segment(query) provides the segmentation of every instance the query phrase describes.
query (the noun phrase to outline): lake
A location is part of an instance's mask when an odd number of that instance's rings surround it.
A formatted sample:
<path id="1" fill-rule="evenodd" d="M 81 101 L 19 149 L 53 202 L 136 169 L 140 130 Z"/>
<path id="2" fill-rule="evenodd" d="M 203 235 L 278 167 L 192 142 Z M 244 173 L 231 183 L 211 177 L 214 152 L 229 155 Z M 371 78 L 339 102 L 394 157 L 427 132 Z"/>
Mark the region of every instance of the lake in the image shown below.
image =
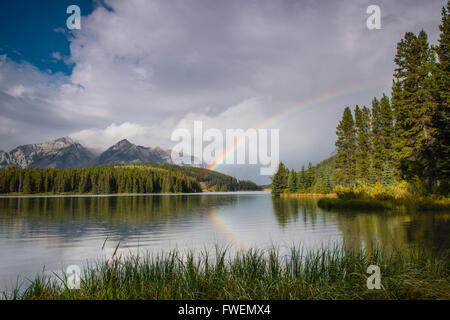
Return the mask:
<path id="1" fill-rule="evenodd" d="M 317 198 L 272 198 L 269 192 L 232 192 L 173 195 L 50 196 L 46 197 L 0 197 L 0 291 L 11 288 L 42 271 L 57 272 L 72 264 L 85 265 L 86 261 L 92 261 L 111 256 L 117 247 L 117 254 L 141 251 L 159 252 L 175 248 L 182 250 L 214 249 L 214 245 L 225 246 L 229 245 L 234 249 L 254 247 L 259 248 L 269 248 L 276 244 L 281 250 L 295 244 L 310 248 L 340 244 L 352 248 L 362 248 L 380 245 L 390 250 L 407 246 L 417 246 L 430 250 L 438 251 L 450 248 L 450 213 L 360 212 L 327 211 L 317 208 Z"/>

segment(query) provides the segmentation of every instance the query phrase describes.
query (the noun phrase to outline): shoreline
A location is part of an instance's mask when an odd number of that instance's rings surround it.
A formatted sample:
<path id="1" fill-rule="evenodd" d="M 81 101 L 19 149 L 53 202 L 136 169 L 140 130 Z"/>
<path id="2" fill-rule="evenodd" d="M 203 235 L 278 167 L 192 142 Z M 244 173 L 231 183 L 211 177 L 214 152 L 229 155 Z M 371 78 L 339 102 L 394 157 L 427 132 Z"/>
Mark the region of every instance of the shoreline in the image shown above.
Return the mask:
<path id="1" fill-rule="evenodd" d="M 300 197 L 323 198 L 335 198 L 336 196 L 336 194 L 331 193 L 327 194 L 313 193 L 283 193 L 278 196 L 283 197 Z"/>
<path id="2" fill-rule="evenodd" d="M 258 191 L 250 190 L 246 191 L 242 190 L 240 191 L 224 191 L 220 192 L 210 191 L 206 191 L 190 193 L 123 193 L 101 194 L 96 194 L 86 193 L 82 194 L 74 193 L 51 193 L 29 194 L 14 193 L 4 194 L 0 194 L 0 198 L 40 198 L 63 197 L 103 197 L 126 196 L 171 196 L 194 195 L 217 195 L 236 194 L 238 193 L 243 194 L 245 193 L 250 194 L 257 193 L 266 194 L 269 192 L 263 191 Z"/>

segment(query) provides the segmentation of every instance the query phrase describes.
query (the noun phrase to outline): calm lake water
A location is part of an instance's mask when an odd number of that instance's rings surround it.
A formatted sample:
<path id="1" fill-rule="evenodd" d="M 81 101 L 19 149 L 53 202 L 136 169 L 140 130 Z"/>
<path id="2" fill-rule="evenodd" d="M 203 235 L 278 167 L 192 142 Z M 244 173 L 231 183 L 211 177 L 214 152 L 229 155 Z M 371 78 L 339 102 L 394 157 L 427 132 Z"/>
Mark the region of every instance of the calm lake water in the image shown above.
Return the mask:
<path id="1" fill-rule="evenodd" d="M 141 251 L 157 252 L 177 248 L 181 250 L 211 248 L 216 244 L 220 246 L 230 245 L 234 248 L 268 248 L 275 244 L 282 250 L 293 244 L 311 248 L 339 244 L 355 248 L 370 247 L 378 244 L 389 249 L 411 246 L 418 246 L 437 251 L 450 248 L 450 213 L 424 213 L 420 214 L 383 212 L 340 212 L 323 210 L 317 207 L 317 199 L 307 198 L 272 198 L 268 192 L 241 192 L 237 193 L 217 193 L 182 195 L 85 196 L 63 197 L 0 197 L 0 291 L 15 287 L 18 278 L 20 282 L 33 277 L 45 267 L 45 271 L 59 271 L 71 264 L 85 265 L 86 261 L 95 261 L 112 254 L 119 243 L 118 254 Z"/>

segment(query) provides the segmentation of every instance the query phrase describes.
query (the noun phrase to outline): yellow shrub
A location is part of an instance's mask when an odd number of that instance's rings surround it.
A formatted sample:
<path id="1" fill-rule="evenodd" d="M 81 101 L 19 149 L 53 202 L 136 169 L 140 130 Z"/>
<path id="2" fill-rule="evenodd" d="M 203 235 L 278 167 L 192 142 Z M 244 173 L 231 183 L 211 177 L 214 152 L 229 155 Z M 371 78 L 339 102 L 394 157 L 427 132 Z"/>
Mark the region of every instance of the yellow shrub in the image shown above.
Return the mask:
<path id="1" fill-rule="evenodd" d="M 340 199 L 348 200 L 351 199 L 358 199 L 363 197 L 362 191 L 360 187 L 351 188 L 353 187 L 336 186 L 333 190 L 332 192 L 336 193 L 337 197 Z"/>
<path id="2" fill-rule="evenodd" d="M 336 194 L 339 199 L 349 200 L 350 199 L 364 199 L 387 200 L 402 199 L 419 198 L 419 192 L 413 192 L 410 190 L 417 190 L 417 187 L 411 187 L 411 185 L 405 181 L 396 182 L 390 186 L 384 186 L 380 183 L 376 183 L 373 185 L 360 185 L 356 187 L 351 187 L 337 186 L 332 190 Z"/>

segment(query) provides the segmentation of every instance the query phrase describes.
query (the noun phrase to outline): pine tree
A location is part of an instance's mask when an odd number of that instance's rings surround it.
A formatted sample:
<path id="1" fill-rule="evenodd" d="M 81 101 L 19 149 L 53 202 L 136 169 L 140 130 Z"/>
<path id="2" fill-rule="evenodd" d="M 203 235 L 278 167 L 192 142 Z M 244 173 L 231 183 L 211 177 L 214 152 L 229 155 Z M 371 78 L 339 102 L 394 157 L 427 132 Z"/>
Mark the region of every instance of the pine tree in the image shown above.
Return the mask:
<path id="1" fill-rule="evenodd" d="M 375 184 L 375 183 L 380 181 L 380 176 L 382 175 L 382 171 L 380 172 L 374 167 L 375 156 L 372 156 L 371 159 L 371 163 L 368 172 L 368 176 L 367 180 L 369 183 L 370 184 Z"/>
<path id="2" fill-rule="evenodd" d="M 272 194 L 277 196 L 284 192 L 287 186 L 286 175 L 286 168 L 282 162 L 281 161 L 279 165 L 277 171 L 272 178 Z"/>
<path id="3" fill-rule="evenodd" d="M 347 186 L 353 186 L 355 178 L 355 158 L 356 142 L 355 127 L 353 117 L 350 108 L 346 107 L 344 111 L 342 119 L 337 127 L 336 133 L 337 137 L 336 145 L 337 151 L 335 162 L 336 169 L 334 179 L 339 184 Z"/>
<path id="4" fill-rule="evenodd" d="M 315 169 L 311 162 L 308 163 L 308 168 L 306 173 L 307 183 L 306 188 L 308 191 L 312 191 L 312 188 L 316 180 L 316 176 Z"/>
<path id="5" fill-rule="evenodd" d="M 357 142 L 357 146 L 355 155 L 356 169 L 356 178 L 360 181 L 364 183 L 368 182 L 368 176 L 369 170 L 371 163 L 371 143 L 370 120 L 370 110 L 365 106 L 361 109 L 356 105 L 355 112 L 356 138 Z"/>
<path id="6" fill-rule="evenodd" d="M 370 173 L 370 177 L 371 183 L 378 181 L 378 177 L 380 177 L 382 173 L 383 167 L 384 148 L 383 137 L 383 124 L 381 112 L 380 102 L 375 97 L 372 102 L 371 133 L 372 131 L 372 152 Z"/>
<path id="7" fill-rule="evenodd" d="M 287 187 L 289 192 L 292 193 L 296 193 L 297 191 L 297 184 L 296 177 L 297 175 L 294 169 L 290 170 L 287 182 Z"/>
<path id="8" fill-rule="evenodd" d="M 23 182 L 23 193 L 25 194 L 29 194 L 33 193 L 32 186 L 32 182 L 31 175 L 30 171 L 27 171 L 25 174 Z"/>
<path id="9" fill-rule="evenodd" d="M 372 141 L 372 153 L 371 162 L 372 168 L 370 168 L 369 176 L 372 183 L 380 180 L 386 164 L 387 162 L 391 167 L 393 164 L 393 152 L 394 138 L 393 115 L 392 108 L 388 97 L 384 94 L 379 102 L 375 97 L 372 103 L 372 115 L 371 119 Z"/>
<path id="10" fill-rule="evenodd" d="M 410 32 L 406 33 L 404 38 L 397 44 L 397 53 L 394 60 L 397 66 L 394 76 L 395 77 L 392 94 L 392 102 L 395 114 L 395 133 L 396 137 L 395 146 L 395 162 L 403 177 L 409 181 L 415 175 L 431 184 L 435 180 L 436 172 L 436 155 L 434 151 L 432 120 L 436 107 L 433 97 L 433 82 L 430 76 L 435 60 L 434 54 L 429 45 L 426 33 L 422 30 L 418 36 Z"/>
<path id="11" fill-rule="evenodd" d="M 437 110 L 433 120 L 436 136 L 437 162 L 438 177 L 441 191 L 445 194 L 448 194 L 450 190 L 450 89 L 450 11 L 450 0 L 445 8 L 442 9 L 442 20 L 439 28 L 441 32 L 439 40 L 439 44 L 436 48 L 438 59 L 436 66 L 436 71 L 434 75 L 437 89 L 435 93 L 437 104 Z"/>
<path id="12" fill-rule="evenodd" d="M 382 181 L 381 181 L 383 185 L 384 186 L 386 187 L 392 185 L 394 182 L 394 172 L 392 166 L 389 162 L 386 162 L 385 165 L 382 175 Z"/>
<path id="13" fill-rule="evenodd" d="M 387 162 L 392 166 L 392 158 L 394 138 L 393 113 L 391 105 L 388 97 L 384 94 L 380 101 L 380 112 L 381 126 L 382 146 L 382 150 L 381 157 L 383 164 L 383 168 Z"/>
<path id="14" fill-rule="evenodd" d="M 304 165 L 302 165 L 301 168 L 300 172 L 298 173 L 297 180 L 297 188 L 298 192 L 304 193 L 306 190 L 306 173 Z"/>

